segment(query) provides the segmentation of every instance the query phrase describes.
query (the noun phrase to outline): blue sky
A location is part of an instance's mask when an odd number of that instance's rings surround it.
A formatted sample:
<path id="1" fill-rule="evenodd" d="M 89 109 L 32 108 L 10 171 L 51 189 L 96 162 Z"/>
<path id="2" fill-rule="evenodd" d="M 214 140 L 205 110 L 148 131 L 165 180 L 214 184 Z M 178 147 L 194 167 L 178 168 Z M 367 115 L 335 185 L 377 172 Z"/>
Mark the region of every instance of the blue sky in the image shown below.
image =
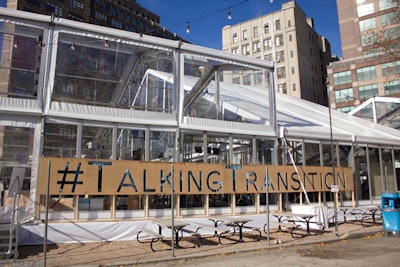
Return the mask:
<path id="1" fill-rule="evenodd" d="M 272 4 L 269 0 L 165 0 L 136 0 L 139 4 L 160 16 L 162 26 L 175 33 L 194 44 L 219 49 L 222 47 L 222 28 L 227 25 L 234 25 L 247 20 L 276 11 L 281 9 L 282 3 L 288 2 L 288 0 L 274 0 Z M 336 2 L 336 0 L 297 0 L 298 5 L 303 9 L 307 16 L 314 18 L 314 25 L 317 33 L 326 37 L 331 44 L 332 55 L 342 56 Z M 228 21 L 225 8 L 231 7 L 232 19 Z M 185 31 L 187 21 L 190 21 L 190 28 L 191 32 L 188 35 Z"/>

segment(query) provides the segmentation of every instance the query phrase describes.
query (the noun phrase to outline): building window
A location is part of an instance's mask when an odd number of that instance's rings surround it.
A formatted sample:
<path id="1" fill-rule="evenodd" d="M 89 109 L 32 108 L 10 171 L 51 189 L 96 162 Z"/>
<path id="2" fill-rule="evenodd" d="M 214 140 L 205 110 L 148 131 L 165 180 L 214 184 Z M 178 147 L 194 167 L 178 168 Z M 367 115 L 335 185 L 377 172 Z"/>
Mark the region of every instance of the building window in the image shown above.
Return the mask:
<path id="1" fill-rule="evenodd" d="M 284 43 L 283 39 L 283 35 L 277 35 L 279 36 L 275 36 L 275 46 L 278 47 L 283 45 Z"/>
<path id="2" fill-rule="evenodd" d="M 254 74 L 254 83 L 257 84 L 261 84 L 262 82 L 262 72 L 257 72 L 255 73 Z"/>
<path id="3" fill-rule="evenodd" d="M 264 25 L 264 32 L 265 34 L 269 34 L 269 25 L 270 24 L 266 23 Z"/>
<path id="4" fill-rule="evenodd" d="M 272 47 L 272 39 L 270 38 L 268 38 L 264 40 L 264 49 L 271 49 Z"/>
<path id="5" fill-rule="evenodd" d="M 249 44 L 242 46 L 242 55 L 246 55 L 250 54 L 250 48 Z"/>
<path id="6" fill-rule="evenodd" d="M 340 103 L 347 102 L 350 100 L 354 100 L 353 89 L 354 88 L 348 88 L 346 89 L 345 89 L 334 91 L 335 101 L 336 103 Z"/>
<path id="7" fill-rule="evenodd" d="M 364 31 L 376 28 L 376 19 L 374 18 L 370 18 L 372 19 L 361 20 L 359 23 L 359 25 L 360 31 Z"/>
<path id="8" fill-rule="evenodd" d="M 392 76 L 400 74 L 400 61 L 395 61 L 397 62 L 391 62 L 382 64 L 382 72 L 383 76 Z"/>
<path id="9" fill-rule="evenodd" d="M 295 73 L 295 67 L 291 67 L 291 74 L 294 75 Z"/>
<path id="10" fill-rule="evenodd" d="M 277 68 L 277 77 L 278 79 L 285 78 L 286 76 L 285 67 L 279 67 L 281 68 Z"/>
<path id="11" fill-rule="evenodd" d="M 271 52 L 270 54 L 266 54 L 264 57 L 265 60 L 268 61 L 273 61 L 273 58 Z"/>
<path id="12" fill-rule="evenodd" d="M 122 22 L 119 21 L 114 18 L 111 19 L 111 24 L 114 28 L 121 29 L 122 29 Z"/>
<path id="13" fill-rule="evenodd" d="M 289 27 L 293 26 L 291 24 L 291 20 L 288 20 L 288 27 Z"/>
<path id="14" fill-rule="evenodd" d="M 334 85 L 339 85 L 343 84 L 350 83 L 352 82 L 351 71 L 343 71 L 345 72 L 334 73 L 333 75 Z"/>
<path id="15" fill-rule="evenodd" d="M 379 2 L 379 6 L 380 10 L 385 10 L 390 8 L 398 6 L 397 5 L 397 1 L 391 0 L 380 0 Z"/>
<path id="16" fill-rule="evenodd" d="M 294 57 L 294 53 L 292 49 L 290 52 L 290 57 L 293 58 Z"/>
<path id="17" fill-rule="evenodd" d="M 370 34 L 362 35 L 361 38 L 361 44 L 363 47 L 366 46 L 372 45 L 377 42 L 378 37 L 377 39 L 377 35 L 376 33 L 372 33 Z"/>
<path id="18" fill-rule="evenodd" d="M 381 16 L 381 20 L 382 26 L 385 26 L 395 24 L 398 19 L 398 13 L 396 12 L 390 12 L 392 13 L 385 14 Z"/>
<path id="19" fill-rule="evenodd" d="M 251 74 L 247 74 L 243 76 L 243 84 L 246 85 L 251 85 Z"/>
<path id="20" fill-rule="evenodd" d="M 293 41 L 292 40 L 292 34 L 289 34 L 289 42 Z"/>
<path id="21" fill-rule="evenodd" d="M 398 39 L 400 36 L 400 27 L 395 27 L 383 31 L 383 39 L 388 41 L 392 41 Z"/>
<path id="22" fill-rule="evenodd" d="M 287 94 L 287 88 L 286 83 L 282 83 L 284 84 L 278 84 L 278 92 L 280 92 L 284 94 Z"/>
<path id="23" fill-rule="evenodd" d="M 253 37 L 258 37 L 259 36 L 258 27 L 253 27 Z"/>
<path id="24" fill-rule="evenodd" d="M 370 85 L 360 86 L 359 89 L 359 98 L 363 100 L 368 99 L 372 97 L 374 97 L 378 95 L 378 88 L 377 84 L 372 84 Z"/>
<path id="25" fill-rule="evenodd" d="M 343 113 L 347 113 L 353 110 L 354 108 L 354 106 L 348 106 L 344 107 L 341 107 L 336 109 L 336 110 L 341 112 Z"/>
<path id="26" fill-rule="evenodd" d="M 400 80 L 394 80 L 396 81 L 391 81 L 384 84 L 385 94 L 385 95 L 389 95 L 400 94 Z"/>
<path id="27" fill-rule="evenodd" d="M 242 37 L 243 40 L 247 40 L 248 39 L 248 35 L 247 30 L 243 30 Z"/>
<path id="28" fill-rule="evenodd" d="M 369 80 L 376 79 L 376 70 L 375 66 L 370 66 L 368 67 L 357 69 L 357 80 L 360 81 L 364 81 Z"/>
<path id="29" fill-rule="evenodd" d="M 260 42 L 259 41 L 254 43 L 253 44 L 253 52 L 260 52 Z"/>
<path id="30" fill-rule="evenodd" d="M 69 0 L 69 6 L 71 6 L 73 8 L 80 9 L 84 9 L 84 4 L 79 2 L 80 1 L 73 0 Z"/>
<path id="31" fill-rule="evenodd" d="M 358 17 L 367 16 L 365 15 L 373 14 L 374 12 L 374 4 L 372 3 L 368 3 L 370 4 L 360 5 L 357 7 Z"/>
<path id="32" fill-rule="evenodd" d="M 293 91 L 296 91 L 296 85 L 297 84 L 293 83 L 292 88 Z"/>
<path id="33" fill-rule="evenodd" d="M 57 17 L 63 17 L 63 10 L 62 8 L 57 6 L 52 3 L 46 2 L 46 11 L 50 13 L 55 13 L 53 14 Z"/>
<path id="34" fill-rule="evenodd" d="M 362 54 L 365 56 L 375 54 L 381 53 L 380 52 L 379 48 L 373 48 L 371 49 L 363 49 Z"/>
<path id="35" fill-rule="evenodd" d="M 276 52 L 276 61 L 279 62 L 284 62 L 285 60 L 285 56 L 284 51 L 280 51 Z"/>
<path id="36" fill-rule="evenodd" d="M 104 14 L 98 11 L 95 11 L 95 17 L 97 20 L 104 21 L 106 22 L 107 20 L 107 16 Z"/>
<path id="37" fill-rule="evenodd" d="M 237 43 L 238 42 L 237 37 L 237 33 L 234 33 L 233 36 L 233 43 Z"/>
<path id="38" fill-rule="evenodd" d="M 279 19 L 275 21 L 275 26 L 276 30 L 280 30 L 281 28 L 280 20 Z"/>
<path id="39" fill-rule="evenodd" d="M 232 79 L 232 83 L 235 84 L 240 84 L 240 77 L 236 77 Z"/>
<path id="40" fill-rule="evenodd" d="M 239 50 L 236 46 L 236 48 L 232 48 L 232 53 L 235 54 L 239 54 Z"/>

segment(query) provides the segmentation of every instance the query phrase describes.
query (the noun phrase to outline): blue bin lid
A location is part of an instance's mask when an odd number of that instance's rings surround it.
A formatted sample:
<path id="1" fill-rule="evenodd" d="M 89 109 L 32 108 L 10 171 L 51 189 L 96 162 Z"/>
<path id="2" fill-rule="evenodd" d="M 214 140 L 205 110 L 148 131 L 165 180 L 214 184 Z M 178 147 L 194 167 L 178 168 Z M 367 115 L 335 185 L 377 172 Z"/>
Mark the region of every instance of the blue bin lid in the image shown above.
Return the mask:
<path id="1" fill-rule="evenodd" d="M 400 198 L 400 192 L 394 192 L 390 193 L 384 193 L 382 194 L 382 198 Z"/>

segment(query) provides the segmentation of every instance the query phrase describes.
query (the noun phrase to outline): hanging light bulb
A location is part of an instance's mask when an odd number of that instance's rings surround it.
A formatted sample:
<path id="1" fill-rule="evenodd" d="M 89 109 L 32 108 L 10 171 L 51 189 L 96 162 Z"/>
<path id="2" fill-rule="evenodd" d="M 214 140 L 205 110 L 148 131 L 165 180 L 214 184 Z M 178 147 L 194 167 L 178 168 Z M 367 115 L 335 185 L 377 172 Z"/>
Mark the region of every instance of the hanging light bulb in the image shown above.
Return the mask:
<path id="1" fill-rule="evenodd" d="M 270 3 L 273 3 L 273 0 L 269 0 Z"/>
<path id="2" fill-rule="evenodd" d="M 228 20 L 231 20 L 232 19 L 231 12 L 232 11 L 228 10 L 227 15 Z"/>
<path id="3" fill-rule="evenodd" d="M 190 27 L 189 22 L 187 22 L 186 31 L 186 33 L 190 33 Z"/>
<path id="4" fill-rule="evenodd" d="M 19 43 L 17 42 L 19 41 L 15 41 L 13 45 L 13 48 L 18 48 Z"/>
<path id="5" fill-rule="evenodd" d="M 75 46 L 74 43 L 72 43 L 70 49 L 74 51 L 75 50 Z"/>
<path id="6" fill-rule="evenodd" d="M 108 40 L 105 40 L 104 45 L 104 47 L 108 48 L 109 47 L 108 42 Z"/>

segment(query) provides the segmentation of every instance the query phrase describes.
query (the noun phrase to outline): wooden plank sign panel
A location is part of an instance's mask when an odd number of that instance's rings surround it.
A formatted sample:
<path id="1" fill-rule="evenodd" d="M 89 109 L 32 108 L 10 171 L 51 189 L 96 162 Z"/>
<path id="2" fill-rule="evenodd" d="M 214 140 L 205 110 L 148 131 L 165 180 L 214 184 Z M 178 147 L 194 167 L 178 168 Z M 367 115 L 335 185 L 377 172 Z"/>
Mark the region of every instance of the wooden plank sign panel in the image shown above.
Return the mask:
<path id="1" fill-rule="evenodd" d="M 270 186 L 269 193 L 286 192 L 302 192 L 302 185 L 309 192 L 330 191 L 331 184 L 338 184 L 340 191 L 349 191 L 354 189 L 353 176 L 351 168 L 343 167 L 335 167 L 336 182 L 333 175 L 331 167 L 302 166 L 298 167 L 299 174 L 297 174 L 293 166 L 263 165 L 241 165 L 194 163 L 162 163 L 121 160 L 102 160 L 67 158 L 53 158 L 45 157 L 40 160 L 39 175 L 39 192 L 42 196 L 46 192 L 47 170 L 48 162 L 50 162 L 50 195 L 127 195 L 150 194 L 170 194 L 173 182 L 176 194 L 221 194 L 244 193 L 257 193 L 266 192 L 266 185 Z M 268 175 L 265 174 L 268 168 Z"/>

